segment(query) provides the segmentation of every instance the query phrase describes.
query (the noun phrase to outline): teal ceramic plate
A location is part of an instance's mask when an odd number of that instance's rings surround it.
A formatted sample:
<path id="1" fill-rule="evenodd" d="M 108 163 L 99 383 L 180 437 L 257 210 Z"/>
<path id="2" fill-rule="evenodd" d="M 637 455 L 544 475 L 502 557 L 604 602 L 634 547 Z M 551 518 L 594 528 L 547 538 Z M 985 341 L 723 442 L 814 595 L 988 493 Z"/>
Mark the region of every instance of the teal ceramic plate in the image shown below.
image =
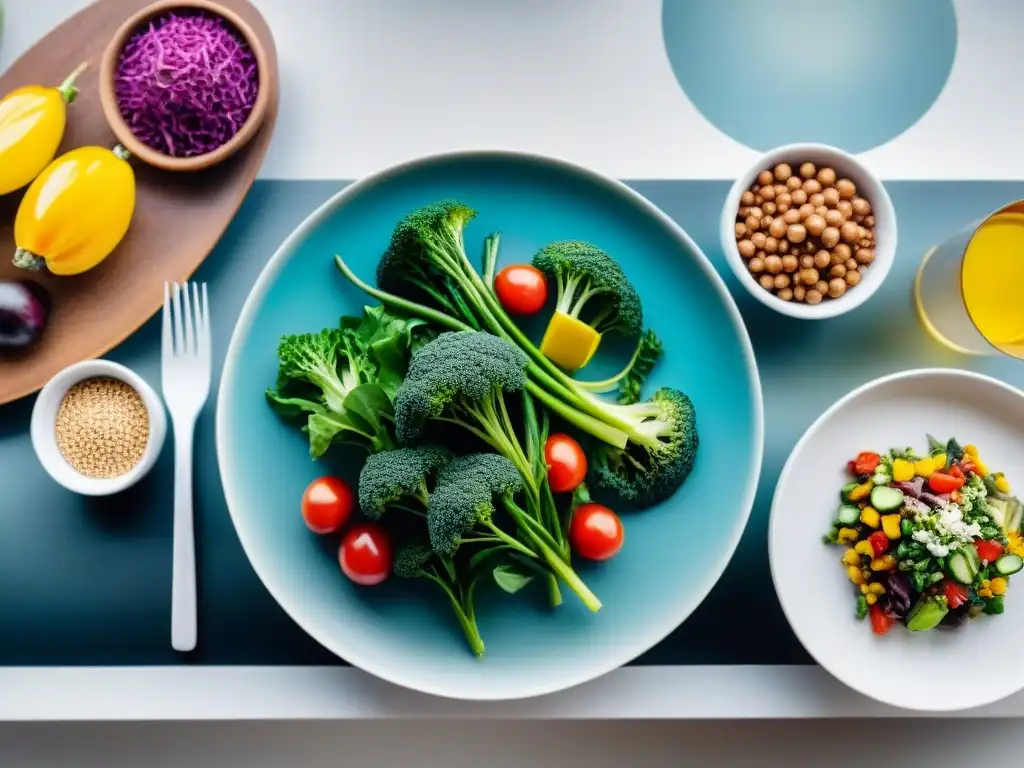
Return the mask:
<path id="1" fill-rule="evenodd" d="M 724 570 L 748 520 L 761 463 L 763 420 L 760 385 L 749 337 L 726 287 L 693 241 L 658 209 L 624 185 L 559 161 L 513 153 L 473 152 L 430 157 L 393 168 L 349 186 L 310 216 L 286 241 L 264 269 L 242 311 L 228 353 L 217 405 L 217 448 L 228 507 L 243 546 L 257 574 L 282 607 L 310 635 L 344 660 L 388 681 L 431 694 L 466 699 L 512 699 L 553 692 L 593 679 L 630 661 L 663 639 L 694 611 Z M 395 222 L 413 208 L 446 197 L 459 197 L 480 212 L 466 230 L 467 250 L 475 251 L 489 232 L 501 230 L 501 264 L 527 261 L 542 244 L 567 237 L 592 241 L 617 257 L 643 298 L 646 322 L 662 336 L 667 351 L 648 386 L 677 385 L 695 402 L 701 441 L 696 467 L 684 487 L 665 504 L 625 517 L 626 545 L 614 561 L 578 569 L 605 606 L 590 615 L 567 590 L 565 604 L 554 611 L 545 606 L 543 590 L 480 595 L 477 619 L 488 650 L 481 661 L 471 656 L 447 606 L 438 600 L 432 585 L 390 580 L 378 588 L 356 588 L 341 575 L 336 556 L 337 540 L 314 537 L 301 522 L 298 499 L 308 482 L 328 471 L 355 479 L 359 466 L 334 459 L 311 461 L 304 436 L 278 419 L 265 402 L 263 391 L 276 377 L 276 341 L 284 333 L 312 331 L 336 323 L 340 314 L 359 313 L 367 299 L 334 271 L 333 255 L 340 252 L 364 279 L 370 280 Z"/>

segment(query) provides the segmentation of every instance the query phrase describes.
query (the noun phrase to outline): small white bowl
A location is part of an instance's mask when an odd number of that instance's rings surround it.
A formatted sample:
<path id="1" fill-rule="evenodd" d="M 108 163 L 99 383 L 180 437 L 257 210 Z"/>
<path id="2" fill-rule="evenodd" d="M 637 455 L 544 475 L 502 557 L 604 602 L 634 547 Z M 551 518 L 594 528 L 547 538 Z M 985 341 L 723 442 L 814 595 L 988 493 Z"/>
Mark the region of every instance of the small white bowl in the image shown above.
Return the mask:
<path id="1" fill-rule="evenodd" d="M 162 401 L 150 385 L 134 372 L 122 365 L 106 360 L 88 360 L 70 366 L 59 373 L 44 386 L 38 396 L 33 409 L 30 430 L 33 447 L 40 462 L 53 479 L 72 492 L 90 496 L 102 496 L 117 493 L 132 486 L 148 473 L 158 458 L 166 437 L 166 416 Z M 149 422 L 149 436 L 143 455 L 135 467 L 123 475 L 111 478 L 91 478 L 76 471 L 61 453 L 57 445 L 55 426 L 57 411 L 68 390 L 81 381 L 97 377 L 114 378 L 126 383 L 139 393 L 147 409 Z"/>
<path id="2" fill-rule="evenodd" d="M 1017 648 L 1024 633 L 1024 573 L 1011 578 L 1004 614 L 970 619 L 958 629 L 911 632 L 898 623 L 885 637 L 874 636 L 869 619 L 855 619 L 855 591 L 841 562 L 842 547 L 822 544 L 822 536 L 834 521 L 842 486 L 849 480 L 845 464 L 860 451 L 886 451 L 892 446 L 910 446 L 924 452 L 927 434 L 974 444 L 991 471 L 1003 471 L 1011 484 L 1024 484 L 1024 392 L 978 373 L 952 369 L 922 369 L 901 372 L 869 382 L 841 398 L 813 423 L 794 448 L 781 473 L 772 503 L 769 526 L 769 556 L 773 580 L 783 611 L 804 648 L 826 671 L 859 693 L 892 706 L 919 711 L 953 711 L 984 706 L 1024 689 L 1024 664 L 994 662 L 997 671 L 978 684 L 980 660 L 991 657 L 995 649 Z"/>
<path id="3" fill-rule="evenodd" d="M 875 293 L 885 280 L 894 261 L 897 242 L 897 229 L 895 211 L 890 198 L 881 181 L 854 157 L 840 149 L 828 145 L 808 143 L 781 146 L 762 155 L 732 186 L 725 201 L 720 224 L 721 244 L 727 261 L 741 284 L 761 303 L 785 315 L 803 319 L 822 319 L 839 316 L 861 305 Z M 735 236 L 736 217 L 742 193 L 751 187 L 759 173 L 782 162 L 790 163 L 795 172 L 801 163 L 809 161 L 820 167 L 832 167 L 840 178 L 849 178 L 857 185 L 858 195 L 870 201 L 875 219 L 875 258 L 872 264 L 862 271 L 862 281 L 838 299 L 827 298 L 817 305 L 779 299 L 771 292 L 763 288 L 749 271 L 746 262 L 739 253 Z"/>

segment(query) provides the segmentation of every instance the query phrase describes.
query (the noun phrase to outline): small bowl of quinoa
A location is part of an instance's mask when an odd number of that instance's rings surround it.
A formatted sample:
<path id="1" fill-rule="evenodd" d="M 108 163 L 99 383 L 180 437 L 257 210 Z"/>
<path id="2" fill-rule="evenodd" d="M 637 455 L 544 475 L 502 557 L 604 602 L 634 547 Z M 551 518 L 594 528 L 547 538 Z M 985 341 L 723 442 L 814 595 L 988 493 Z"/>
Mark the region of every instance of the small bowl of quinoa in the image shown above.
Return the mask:
<path id="1" fill-rule="evenodd" d="M 824 319 L 839 316 L 863 304 L 881 287 L 895 259 L 897 230 L 894 206 L 881 181 L 853 156 L 835 147 L 819 144 L 796 144 L 778 147 L 762 155 L 732 186 L 724 204 L 720 225 L 721 244 L 727 261 L 740 283 L 761 303 L 785 315 L 803 319 Z"/>
<path id="2" fill-rule="evenodd" d="M 30 430 L 33 447 L 40 462 L 53 479 L 70 491 L 89 496 L 105 496 L 125 490 L 145 476 L 156 462 L 166 438 L 166 416 L 161 399 L 147 382 L 125 366 L 106 360 L 89 360 L 68 367 L 51 379 L 38 395 L 31 418 Z"/>
<path id="3" fill-rule="evenodd" d="M 102 56 L 99 79 L 101 104 L 106 118 L 119 143 L 146 164 L 168 171 L 198 171 L 226 160 L 254 137 L 266 114 L 272 85 L 264 46 L 249 25 L 235 11 L 210 0 L 162 0 L 144 8 L 126 20 L 110 40 Z"/>

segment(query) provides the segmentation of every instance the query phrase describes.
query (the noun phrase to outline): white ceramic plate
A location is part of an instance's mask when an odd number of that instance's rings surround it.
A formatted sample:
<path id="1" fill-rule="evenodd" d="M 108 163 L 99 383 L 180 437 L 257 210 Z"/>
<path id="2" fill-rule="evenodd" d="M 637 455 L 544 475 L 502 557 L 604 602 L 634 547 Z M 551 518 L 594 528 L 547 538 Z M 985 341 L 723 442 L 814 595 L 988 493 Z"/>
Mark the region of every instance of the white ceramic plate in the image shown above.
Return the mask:
<path id="1" fill-rule="evenodd" d="M 816 661 L 835 677 L 862 694 L 894 706 L 922 711 L 949 711 L 979 707 L 1024 689 L 1024 666 L 1017 655 L 1024 639 L 1024 578 L 1012 578 L 1003 616 L 980 616 L 958 629 L 913 633 L 898 625 L 884 637 L 874 636 L 867 620 L 860 622 L 854 616 L 855 593 L 839 560 L 841 548 L 822 544 L 821 537 L 831 524 L 839 499 L 839 489 L 847 480 L 844 464 L 858 452 L 910 445 L 925 450 L 927 433 L 976 445 L 983 460 L 994 471 L 1003 471 L 1011 483 L 1024 484 L 1024 394 L 1003 383 L 975 373 L 948 369 L 928 369 L 903 372 L 871 382 L 843 397 L 810 427 L 793 451 L 782 471 L 772 506 L 769 537 L 771 569 L 782 607 L 796 635 Z"/>

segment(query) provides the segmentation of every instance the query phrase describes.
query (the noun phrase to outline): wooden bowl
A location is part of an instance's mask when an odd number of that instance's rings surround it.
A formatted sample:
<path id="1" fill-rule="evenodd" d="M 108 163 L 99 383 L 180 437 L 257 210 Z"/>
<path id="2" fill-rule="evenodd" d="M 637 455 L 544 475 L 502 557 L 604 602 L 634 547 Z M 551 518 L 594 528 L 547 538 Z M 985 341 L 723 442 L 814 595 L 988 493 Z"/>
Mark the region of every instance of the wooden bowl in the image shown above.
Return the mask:
<path id="1" fill-rule="evenodd" d="M 264 45 L 252 28 L 241 16 L 222 4 L 211 0 L 159 0 L 126 19 L 113 36 L 102 54 L 99 76 L 100 101 L 105 117 L 118 140 L 131 154 L 147 164 L 168 171 L 196 171 L 206 169 L 227 159 L 252 139 L 265 118 L 274 82 L 270 74 L 269 59 Z M 247 42 L 256 59 L 259 78 L 258 92 L 254 106 L 244 125 L 231 139 L 211 152 L 191 157 L 173 157 L 150 147 L 138 139 L 124 119 L 118 106 L 115 91 L 115 78 L 121 52 L 132 34 L 154 17 L 174 10 L 181 11 L 203 11 L 222 18 Z"/>

